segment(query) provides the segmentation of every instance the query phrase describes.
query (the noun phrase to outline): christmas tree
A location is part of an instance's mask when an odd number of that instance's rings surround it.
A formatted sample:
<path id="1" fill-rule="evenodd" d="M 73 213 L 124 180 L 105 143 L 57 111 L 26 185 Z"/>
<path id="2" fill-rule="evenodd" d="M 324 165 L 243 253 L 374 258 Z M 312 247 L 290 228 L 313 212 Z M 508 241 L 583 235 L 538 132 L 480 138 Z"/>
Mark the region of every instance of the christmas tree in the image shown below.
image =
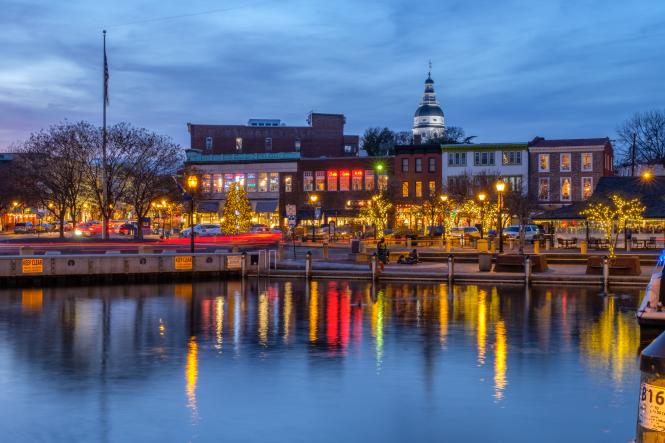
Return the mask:
<path id="1" fill-rule="evenodd" d="M 250 229 L 253 212 L 249 200 L 243 187 L 238 183 L 232 183 L 228 192 L 223 212 L 221 229 L 224 233 L 233 235 L 246 232 Z"/>
<path id="2" fill-rule="evenodd" d="M 377 236 L 382 237 L 387 224 L 389 210 L 391 209 L 392 205 L 383 194 L 376 194 L 360 209 L 360 217 L 365 224 L 373 226 L 375 227 L 374 235 Z"/>

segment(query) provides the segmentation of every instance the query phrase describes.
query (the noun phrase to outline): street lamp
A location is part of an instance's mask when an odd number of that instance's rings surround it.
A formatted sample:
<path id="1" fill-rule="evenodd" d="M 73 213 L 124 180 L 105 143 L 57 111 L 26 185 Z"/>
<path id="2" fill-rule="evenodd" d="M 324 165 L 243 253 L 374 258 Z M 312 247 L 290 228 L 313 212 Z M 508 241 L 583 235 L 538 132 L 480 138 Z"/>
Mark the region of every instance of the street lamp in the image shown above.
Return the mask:
<path id="1" fill-rule="evenodd" d="M 449 197 L 445 194 L 443 194 L 439 196 L 443 206 L 442 223 L 443 227 L 442 234 L 442 240 L 446 240 L 447 220 L 447 205 Z"/>
<path id="2" fill-rule="evenodd" d="M 483 239 L 484 233 L 483 226 L 484 206 L 484 202 L 487 196 L 485 193 L 482 192 L 478 194 L 478 198 L 480 202 L 480 238 Z"/>
<path id="3" fill-rule="evenodd" d="M 318 195 L 312 193 L 309 197 L 310 205 L 311 205 L 313 209 L 312 228 L 312 242 L 316 241 L 315 240 L 315 210 L 316 204 L 318 200 Z"/>
<path id="4" fill-rule="evenodd" d="M 652 174 L 650 170 L 646 170 L 641 174 L 641 178 L 645 181 L 649 181 L 652 177 Z"/>
<path id="5" fill-rule="evenodd" d="M 191 253 L 195 253 L 195 242 L 194 235 L 195 237 L 194 226 L 194 194 L 197 189 L 198 185 L 198 179 L 196 175 L 190 175 L 187 180 L 187 186 L 190 193 L 191 202 L 190 203 L 190 249 Z"/>
<path id="6" fill-rule="evenodd" d="M 501 216 L 503 201 L 503 193 L 505 190 L 506 185 L 504 181 L 500 180 L 496 183 L 496 188 L 498 195 L 498 218 L 497 222 L 498 224 L 499 246 L 499 253 L 503 253 L 503 247 L 502 224 L 502 216 Z"/>

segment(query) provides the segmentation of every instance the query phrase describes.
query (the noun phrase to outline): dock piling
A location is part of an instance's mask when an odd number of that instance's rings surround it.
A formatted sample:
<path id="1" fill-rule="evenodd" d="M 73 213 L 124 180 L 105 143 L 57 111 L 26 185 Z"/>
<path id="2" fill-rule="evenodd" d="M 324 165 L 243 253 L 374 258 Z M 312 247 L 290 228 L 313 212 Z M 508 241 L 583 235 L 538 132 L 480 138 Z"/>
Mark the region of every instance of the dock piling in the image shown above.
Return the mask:
<path id="1" fill-rule="evenodd" d="M 602 260 L 603 272 L 603 293 L 608 295 L 609 291 L 609 260 L 607 256 L 603 256 Z"/>
<path id="2" fill-rule="evenodd" d="M 305 258 L 305 276 L 308 280 L 311 276 L 312 266 L 312 255 L 311 251 L 307 251 Z"/>
<path id="3" fill-rule="evenodd" d="M 448 285 L 452 285 L 454 281 L 454 254 L 450 254 L 448 257 Z"/>
<path id="4" fill-rule="evenodd" d="M 531 262 L 530 257 L 529 255 L 525 255 L 524 268 L 525 280 L 525 284 L 527 287 L 530 283 L 531 267 Z"/>
<path id="5" fill-rule="evenodd" d="M 377 257 L 376 253 L 372 253 L 374 254 L 371 257 L 371 267 L 372 279 L 373 281 L 376 280 L 377 276 Z"/>

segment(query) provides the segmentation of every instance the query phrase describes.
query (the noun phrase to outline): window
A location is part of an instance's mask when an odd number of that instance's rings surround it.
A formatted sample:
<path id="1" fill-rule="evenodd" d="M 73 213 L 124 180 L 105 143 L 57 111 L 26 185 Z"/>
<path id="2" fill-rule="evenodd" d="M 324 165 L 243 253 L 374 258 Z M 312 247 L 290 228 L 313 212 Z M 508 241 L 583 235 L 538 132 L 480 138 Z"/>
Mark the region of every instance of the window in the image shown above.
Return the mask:
<path id="1" fill-rule="evenodd" d="M 560 198 L 561 196 L 561 201 L 570 201 L 571 199 L 571 181 L 570 177 L 563 177 L 561 178 L 560 179 L 561 191 Z"/>
<path id="2" fill-rule="evenodd" d="M 285 192 L 289 193 L 292 192 L 292 176 L 285 176 L 284 179 L 284 188 Z"/>
<path id="3" fill-rule="evenodd" d="M 241 173 L 236 173 L 234 178 L 234 182 L 239 183 L 240 187 L 243 188 L 245 187 L 245 174 Z"/>
<path id="4" fill-rule="evenodd" d="M 267 192 L 268 190 L 268 174 L 263 172 L 264 173 L 259 173 L 258 178 L 259 185 L 258 186 L 258 192 Z"/>
<path id="5" fill-rule="evenodd" d="M 409 197 L 409 185 L 408 181 L 403 181 L 402 184 L 402 197 Z"/>
<path id="6" fill-rule="evenodd" d="M 202 179 L 201 188 L 203 193 L 210 193 L 211 191 L 211 181 L 212 179 L 210 174 L 204 174 L 202 175 Z"/>
<path id="7" fill-rule="evenodd" d="M 216 193 L 220 193 L 224 192 L 223 183 L 224 182 L 222 174 L 214 174 L 213 177 L 213 192 Z"/>
<path id="8" fill-rule="evenodd" d="M 474 152 L 474 166 L 490 166 L 495 164 L 495 152 Z"/>
<path id="9" fill-rule="evenodd" d="M 378 190 L 381 192 L 386 192 L 388 189 L 388 176 L 385 174 L 382 174 L 378 175 Z"/>
<path id="10" fill-rule="evenodd" d="M 374 190 L 374 171 L 372 170 L 365 170 L 365 190 L 370 192 Z"/>
<path id="11" fill-rule="evenodd" d="M 349 191 L 350 183 L 350 171 L 346 170 L 342 170 L 344 171 L 340 171 L 340 177 L 339 190 L 342 191 Z"/>
<path id="12" fill-rule="evenodd" d="M 571 154 L 569 153 L 561 153 L 560 156 L 560 171 L 563 172 L 570 172 L 571 170 Z"/>
<path id="13" fill-rule="evenodd" d="M 272 138 L 270 137 L 266 137 L 265 140 L 265 147 L 266 151 L 272 151 Z"/>
<path id="14" fill-rule="evenodd" d="M 205 139 L 206 150 L 212 150 L 213 146 L 213 137 L 209 136 Z"/>
<path id="15" fill-rule="evenodd" d="M 270 175 L 270 192 L 279 192 L 279 173 L 277 172 L 271 172 Z"/>
<path id="16" fill-rule="evenodd" d="M 520 165 L 522 164 L 521 160 L 521 156 L 522 152 L 520 151 L 506 151 L 502 153 L 502 165 Z"/>
<path id="17" fill-rule="evenodd" d="M 325 171 L 316 171 L 315 176 L 315 180 L 316 190 L 319 191 L 324 191 L 325 189 L 325 181 L 326 175 Z"/>
<path id="18" fill-rule="evenodd" d="M 409 161 L 407 158 L 403 158 L 402 161 L 402 172 L 409 172 Z"/>
<path id="19" fill-rule="evenodd" d="M 415 172 L 422 172 L 422 158 L 416 158 L 415 161 Z"/>
<path id="20" fill-rule="evenodd" d="M 523 190 L 522 187 L 522 176 L 504 176 L 503 175 L 502 180 L 507 184 L 508 190 L 521 192 Z"/>
<path id="21" fill-rule="evenodd" d="M 448 153 L 448 166 L 466 166 L 466 153 L 464 152 L 457 152 L 453 153 Z"/>
<path id="22" fill-rule="evenodd" d="M 539 154 L 538 157 L 538 172 L 549 172 L 550 170 L 550 155 L 548 154 Z"/>
<path id="23" fill-rule="evenodd" d="M 352 175 L 352 185 L 351 189 L 354 191 L 362 191 L 363 175 L 363 171 L 361 170 L 353 170 Z"/>
<path id="24" fill-rule="evenodd" d="M 591 197 L 593 190 L 593 178 L 591 177 L 582 177 L 582 199 L 585 200 Z"/>
<path id="25" fill-rule="evenodd" d="M 436 159 L 434 158 L 429 158 L 428 161 L 428 172 L 436 172 Z"/>
<path id="26" fill-rule="evenodd" d="M 430 180 L 428 185 L 429 191 L 429 196 L 432 197 L 436 195 L 436 181 Z"/>
<path id="27" fill-rule="evenodd" d="M 347 153 L 352 153 L 353 151 L 353 145 L 345 145 L 344 148 L 344 152 Z"/>
<path id="28" fill-rule="evenodd" d="M 247 187 L 247 191 L 248 193 L 252 193 L 257 191 L 257 174 L 255 173 L 247 173 L 246 179 Z"/>
<path id="29" fill-rule="evenodd" d="M 337 185 L 338 179 L 338 172 L 336 171 L 327 171 L 327 190 L 330 191 L 337 191 L 338 187 Z"/>
<path id="30" fill-rule="evenodd" d="M 296 139 L 294 143 L 294 149 L 296 152 L 300 152 L 301 148 L 301 141 L 300 139 Z"/>
<path id="31" fill-rule="evenodd" d="M 538 195 L 538 199 L 541 201 L 549 201 L 550 197 L 549 182 L 549 178 L 547 177 L 541 177 L 539 180 Z"/>
<path id="32" fill-rule="evenodd" d="M 235 142 L 236 151 L 242 151 L 242 138 L 240 137 L 236 137 Z"/>
<path id="33" fill-rule="evenodd" d="M 416 181 L 415 184 L 415 196 L 418 197 L 422 197 L 422 181 Z"/>
<path id="34" fill-rule="evenodd" d="M 224 184 L 223 191 L 225 193 L 229 191 L 231 184 L 234 180 L 234 175 L 232 174 L 224 174 L 224 179 L 223 186 Z"/>
<path id="35" fill-rule="evenodd" d="M 313 191 L 313 176 L 312 171 L 304 171 L 303 174 L 303 190 L 307 192 L 308 191 Z"/>
<path id="36" fill-rule="evenodd" d="M 585 172 L 591 172 L 593 169 L 593 160 L 592 153 L 582 153 L 581 156 L 581 170 Z"/>

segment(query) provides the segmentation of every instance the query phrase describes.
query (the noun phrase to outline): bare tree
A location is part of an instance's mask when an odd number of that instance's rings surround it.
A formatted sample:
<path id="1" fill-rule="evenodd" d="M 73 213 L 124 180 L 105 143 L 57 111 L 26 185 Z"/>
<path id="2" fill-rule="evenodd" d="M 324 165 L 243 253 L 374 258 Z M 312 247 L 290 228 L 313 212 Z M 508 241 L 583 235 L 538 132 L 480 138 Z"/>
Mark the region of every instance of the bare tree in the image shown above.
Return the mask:
<path id="1" fill-rule="evenodd" d="M 540 209 L 538 201 L 533 193 L 525 195 L 521 189 L 510 189 L 504 196 L 504 206 L 510 213 L 510 215 L 517 217 L 520 228 L 519 252 L 523 255 L 525 242 L 525 232 L 524 227 L 536 212 Z"/>
<path id="2" fill-rule="evenodd" d="M 179 146 L 173 142 L 170 138 L 150 132 L 145 129 L 131 129 L 134 142 L 127 152 L 127 161 L 126 172 L 129 179 L 125 194 L 126 202 L 132 206 L 140 224 L 142 219 L 146 217 L 151 207 L 151 203 L 159 197 L 173 193 L 175 185 L 172 176 L 182 162 L 182 152 Z M 138 229 L 135 234 L 137 238 L 142 239 L 143 235 L 142 229 Z"/>
<path id="3" fill-rule="evenodd" d="M 70 123 L 66 122 L 31 135 L 21 148 L 22 161 L 17 163 L 17 167 L 22 168 L 23 176 L 30 179 L 33 198 L 44 207 L 49 209 L 60 222 L 59 227 L 60 237 L 64 238 L 64 225 L 67 212 L 75 204 L 83 190 L 83 179 L 90 154 L 94 149 L 98 140 L 98 133 L 95 127 L 86 122 Z"/>
<path id="4" fill-rule="evenodd" d="M 632 150 L 633 138 L 635 138 L 635 160 L 640 163 L 655 164 L 661 164 L 665 166 L 665 110 L 659 110 L 655 109 L 649 111 L 636 113 L 630 118 L 620 125 L 617 130 L 618 139 L 621 146 L 620 159 L 623 164 L 632 164 Z"/>

